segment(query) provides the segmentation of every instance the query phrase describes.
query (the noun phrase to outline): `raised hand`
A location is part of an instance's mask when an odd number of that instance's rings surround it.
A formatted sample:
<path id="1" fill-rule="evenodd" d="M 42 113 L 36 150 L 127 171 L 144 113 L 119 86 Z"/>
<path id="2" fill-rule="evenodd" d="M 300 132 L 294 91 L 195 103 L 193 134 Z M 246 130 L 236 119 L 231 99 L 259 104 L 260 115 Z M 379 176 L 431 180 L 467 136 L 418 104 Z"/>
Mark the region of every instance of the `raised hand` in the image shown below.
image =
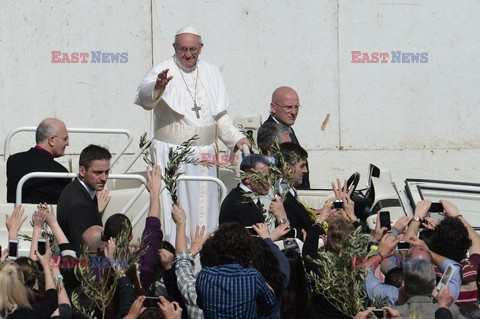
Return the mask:
<path id="1" fill-rule="evenodd" d="M 27 218 L 27 216 L 23 217 L 24 211 L 24 210 L 21 205 L 17 205 L 14 209 L 11 215 L 6 214 L 6 227 L 8 231 L 10 241 L 11 240 L 16 240 L 18 232 L 22 225 L 25 221 Z"/>
<path id="2" fill-rule="evenodd" d="M 102 213 L 104 212 L 107 206 L 111 199 L 110 191 L 105 187 L 102 191 L 98 191 L 96 192 L 97 196 L 98 208 L 99 212 Z"/>
<path id="3" fill-rule="evenodd" d="M 152 169 L 150 166 L 147 166 L 146 174 L 147 176 L 147 181 L 145 182 L 145 186 L 149 192 L 155 194 L 159 194 L 161 189 L 162 181 L 162 170 L 160 166 L 158 165 L 154 165 Z"/>
<path id="4" fill-rule="evenodd" d="M 431 204 L 431 201 L 425 200 L 424 200 L 417 202 L 417 204 L 414 213 L 415 216 L 418 216 L 423 219 L 427 217 L 428 215 Z"/>
<path id="5" fill-rule="evenodd" d="M 443 200 L 439 201 L 441 202 L 444 208 L 444 214 L 450 217 L 457 217 L 461 214 L 460 213 L 456 205 L 447 200 Z"/>
<path id="6" fill-rule="evenodd" d="M 172 218 L 176 225 L 183 224 L 187 225 L 186 224 L 186 215 L 184 210 L 181 206 L 174 204 L 172 204 Z"/>
<path id="7" fill-rule="evenodd" d="M 210 232 L 205 233 L 206 228 L 203 226 L 200 228 L 198 225 L 196 228 L 195 234 L 194 236 L 192 231 L 190 234 L 190 238 L 192 238 L 191 242 L 192 241 L 190 249 L 190 253 L 193 257 L 197 255 L 201 250 L 205 242 L 210 236 Z"/>
<path id="8" fill-rule="evenodd" d="M 153 89 L 164 91 L 166 87 L 169 82 L 173 79 L 173 76 L 169 76 L 168 78 L 168 73 L 169 69 L 166 69 L 164 70 L 158 74 L 156 81 L 155 88 Z"/>

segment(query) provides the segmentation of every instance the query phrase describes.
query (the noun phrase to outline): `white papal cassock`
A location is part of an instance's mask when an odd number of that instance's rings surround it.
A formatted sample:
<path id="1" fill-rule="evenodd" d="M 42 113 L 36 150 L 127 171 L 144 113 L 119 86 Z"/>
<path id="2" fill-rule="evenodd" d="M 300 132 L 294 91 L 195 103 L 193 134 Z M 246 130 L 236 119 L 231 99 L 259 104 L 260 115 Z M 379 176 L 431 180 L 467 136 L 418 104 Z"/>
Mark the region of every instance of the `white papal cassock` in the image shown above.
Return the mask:
<path id="1" fill-rule="evenodd" d="M 185 70 L 174 56 L 156 65 L 151 70 L 140 84 L 134 102 L 147 110 L 154 109 L 154 138 L 150 150 L 153 161 L 165 169 L 167 163 L 169 148 L 177 146 L 197 133 L 200 137 L 194 150 L 197 158 L 201 160 L 204 152 L 215 156 L 215 141 L 217 133 L 220 139 L 228 148 L 233 149 L 237 141 L 244 137 L 234 125 L 227 113 L 229 102 L 223 80 L 217 67 L 199 59 L 195 68 L 190 71 Z M 197 225 L 205 225 L 208 231 L 214 231 L 218 224 L 219 206 L 219 196 L 217 185 L 212 182 L 183 182 L 178 182 L 178 198 L 187 215 L 187 237 Z M 175 225 L 171 217 L 172 202 L 169 192 L 165 190 L 162 193 L 162 200 L 164 239 L 175 243 Z M 186 164 L 181 167 L 185 175 L 206 176 L 216 176 L 216 168 L 197 165 Z M 159 73 L 165 69 L 169 69 L 168 76 L 174 76 L 163 93 L 154 90 L 156 79 Z M 194 99 L 200 109 L 197 114 L 194 110 Z"/>

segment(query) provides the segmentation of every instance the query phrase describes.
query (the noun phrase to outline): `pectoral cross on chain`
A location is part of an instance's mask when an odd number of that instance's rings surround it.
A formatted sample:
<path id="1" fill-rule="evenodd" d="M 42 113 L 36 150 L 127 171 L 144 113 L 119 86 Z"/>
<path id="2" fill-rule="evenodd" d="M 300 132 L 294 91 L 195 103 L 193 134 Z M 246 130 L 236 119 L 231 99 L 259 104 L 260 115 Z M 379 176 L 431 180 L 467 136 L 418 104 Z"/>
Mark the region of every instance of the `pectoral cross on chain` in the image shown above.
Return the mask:
<path id="1" fill-rule="evenodd" d="M 199 112 L 201 109 L 202 108 L 198 106 L 195 100 L 194 102 L 194 106 L 191 110 L 195 112 L 196 114 L 197 119 L 201 118 L 200 117 Z"/>

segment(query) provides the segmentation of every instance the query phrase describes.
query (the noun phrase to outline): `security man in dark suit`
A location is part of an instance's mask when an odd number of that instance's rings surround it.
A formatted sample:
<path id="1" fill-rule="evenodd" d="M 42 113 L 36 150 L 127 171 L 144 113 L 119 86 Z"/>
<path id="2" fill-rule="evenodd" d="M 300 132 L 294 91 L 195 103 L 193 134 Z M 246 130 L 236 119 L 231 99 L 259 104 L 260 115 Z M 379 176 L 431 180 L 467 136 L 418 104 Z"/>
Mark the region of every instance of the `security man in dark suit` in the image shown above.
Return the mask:
<path id="1" fill-rule="evenodd" d="M 268 194 L 270 185 L 269 180 L 269 169 L 266 160 L 262 155 L 250 154 L 243 159 L 239 169 L 246 173 L 261 174 L 265 183 L 259 183 L 249 178 L 243 178 L 236 188 L 232 189 L 221 204 L 219 219 L 219 224 L 230 222 L 236 222 L 245 227 L 258 223 L 262 223 L 265 221 L 263 208 L 258 197 L 263 196 Z M 248 196 L 245 194 L 251 194 Z"/>
<path id="2" fill-rule="evenodd" d="M 58 201 L 57 210 L 57 219 L 60 226 L 71 244 L 73 244 L 77 252 L 80 252 L 80 247 L 83 232 L 93 225 L 103 226 L 101 216 L 98 207 L 98 202 L 96 192 L 103 190 L 107 181 L 110 170 L 110 165 L 111 153 L 106 149 L 96 145 L 90 145 L 81 151 L 79 162 L 79 175 L 73 182 L 66 186 Z"/>
<path id="3" fill-rule="evenodd" d="M 297 93 L 292 87 L 282 86 L 275 90 L 272 95 L 272 100 L 270 104 L 270 115 L 264 123 L 278 123 L 284 125 L 289 129 L 291 141 L 299 146 L 300 144 L 292 127 L 294 124 L 301 106 L 299 102 L 299 97 Z M 309 189 L 310 187 L 308 168 L 308 161 L 307 163 L 307 171 L 304 175 L 302 183 L 297 189 Z"/>

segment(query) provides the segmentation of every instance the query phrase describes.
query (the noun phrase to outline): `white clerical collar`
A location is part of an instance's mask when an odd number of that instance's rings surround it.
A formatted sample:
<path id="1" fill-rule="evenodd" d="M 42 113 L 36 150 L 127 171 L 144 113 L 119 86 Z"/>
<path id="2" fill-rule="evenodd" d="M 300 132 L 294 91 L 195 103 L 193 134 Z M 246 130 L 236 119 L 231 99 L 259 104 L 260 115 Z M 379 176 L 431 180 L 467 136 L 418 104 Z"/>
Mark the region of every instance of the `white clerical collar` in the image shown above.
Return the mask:
<path id="1" fill-rule="evenodd" d="M 197 66 L 199 61 L 197 57 L 197 62 L 195 66 L 192 68 L 187 68 L 182 65 L 178 60 L 176 56 L 177 55 L 173 55 L 173 59 L 175 63 L 179 69 L 186 73 L 190 73 L 194 71 L 195 70 Z"/>
<path id="2" fill-rule="evenodd" d="M 273 113 L 271 117 L 272 117 L 272 118 L 276 123 L 281 125 L 287 128 L 289 131 L 290 132 L 292 131 L 290 126 L 288 126 L 282 123 L 276 119 L 273 115 Z"/>
<path id="3" fill-rule="evenodd" d="M 95 190 L 92 190 L 88 185 L 87 186 L 85 182 L 78 177 L 77 176 L 78 181 L 83 185 L 89 194 L 92 200 L 94 199 L 92 198 L 94 198 L 96 194 Z"/>

